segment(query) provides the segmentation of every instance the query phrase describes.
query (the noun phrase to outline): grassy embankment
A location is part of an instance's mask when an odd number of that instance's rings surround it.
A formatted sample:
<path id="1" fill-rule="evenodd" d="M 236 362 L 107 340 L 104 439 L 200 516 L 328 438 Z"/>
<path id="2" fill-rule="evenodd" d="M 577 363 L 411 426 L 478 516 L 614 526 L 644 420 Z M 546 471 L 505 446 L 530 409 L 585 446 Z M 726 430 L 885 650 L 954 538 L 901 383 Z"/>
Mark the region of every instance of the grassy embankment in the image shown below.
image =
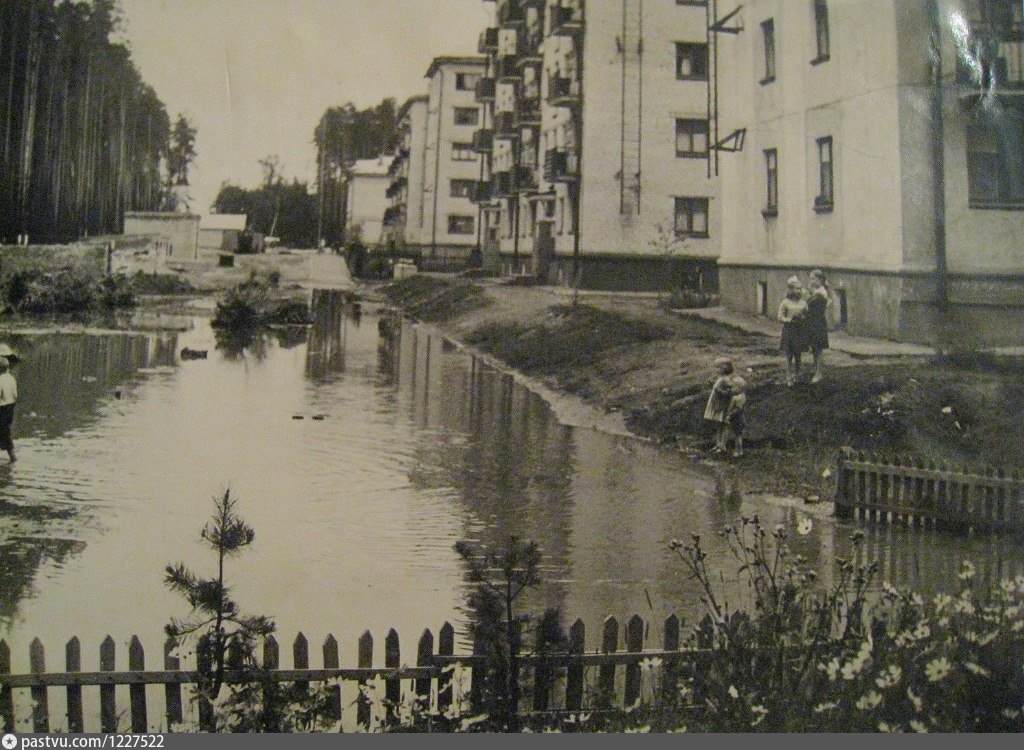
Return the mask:
<path id="1" fill-rule="evenodd" d="M 550 304 L 552 299 L 528 290 L 490 290 L 465 280 L 447 280 L 418 276 L 384 288 L 386 298 L 413 316 L 451 328 L 461 340 L 558 389 L 573 394 L 606 411 L 621 411 L 631 431 L 706 461 L 707 429 L 702 417 L 716 356 L 728 356 L 738 363 L 749 384 L 747 451 L 744 457 L 716 463 L 737 477 L 743 490 L 828 498 L 833 490 L 826 471 L 834 468 L 839 450 L 845 446 L 892 455 L 910 455 L 938 463 L 1019 467 L 1024 465 L 1024 443 L 1015 437 L 1024 431 L 1024 383 L 1018 366 L 916 359 L 856 359 L 831 351 L 826 382 L 785 387 L 776 340 L 704 321 L 670 315 L 649 300 L 621 299 L 583 304 Z"/>

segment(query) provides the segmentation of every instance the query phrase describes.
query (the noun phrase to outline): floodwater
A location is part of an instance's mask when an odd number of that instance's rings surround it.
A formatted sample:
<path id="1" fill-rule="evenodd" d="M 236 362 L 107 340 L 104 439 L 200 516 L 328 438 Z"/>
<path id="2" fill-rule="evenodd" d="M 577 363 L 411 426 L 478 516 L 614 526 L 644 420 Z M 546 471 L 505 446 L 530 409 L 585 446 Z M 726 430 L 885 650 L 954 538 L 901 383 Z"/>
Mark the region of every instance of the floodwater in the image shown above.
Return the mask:
<path id="1" fill-rule="evenodd" d="M 344 663 L 354 664 L 356 639 L 367 628 L 379 643 L 393 626 L 409 655 L 420 632 L 450 620 L 462 631 L 468 583 L 453 544 L 461 539 L 494 549 L 510 534 L 537 541 L 544 555 L 543 585 L 526 607 L 559 606 L 566 619 L 583 618 L 593 646 L 602 620 L 612 614 L 622 622 L 635 612 L 656 623 L 675 611 L 690 622 L 699 612 L 699 591 L 667 543 L 701 533 L 716 565 L 733 568 L 716 530 L 744 515 L 758 514 L 770 525 L 811 520 L 811 531 L 792 542 L 829 581 L 856 525 L 835 523 L 822 506 L 717 499 L 709 468 L 639 441 L 560 424 L 543 399 L 423 327 L 345 308 L 339 295 L 318 306 L 314 328 L 219 344 L 206 321 L 190 318 L 183 333 L 50 334 L 19 337 L 18 464 L 0 467 L 0 635 L 11 644 L 15 669 L 27 663 L 27 644 L 37 635 L 47 647 L 48 667 L 60 668 L 64 643 L 76 634 L 82 641 L 83 669 L 95 668 L 99 642 L 112 634 L 123 666 L 124 644 L 137 633 L 155 667 L 167 620 L 188 615 L 188 604 L 163 585 L 164 566 L 179 561 L 212 575 L 215 561 L 198 536 L 212 509 L 212 498 L 229 488 L 241 514 L 256 530 L 256 544 L 228 562 L 227 576 L 244 610 L 274 617 L 284 645 L 302 630 L 316 649 L 328 632 L 338 636 Z M 928 589 L 954 586 L 958 562 L 966 557 L 988 575 L 1015 570 L 1024 556 L 1017 541 L 885 528 L 868 532 L 868 547 L 882 561 L 882 578 Z M 207 359 L 181 360 L 185 348 L 209 351 Z"/>

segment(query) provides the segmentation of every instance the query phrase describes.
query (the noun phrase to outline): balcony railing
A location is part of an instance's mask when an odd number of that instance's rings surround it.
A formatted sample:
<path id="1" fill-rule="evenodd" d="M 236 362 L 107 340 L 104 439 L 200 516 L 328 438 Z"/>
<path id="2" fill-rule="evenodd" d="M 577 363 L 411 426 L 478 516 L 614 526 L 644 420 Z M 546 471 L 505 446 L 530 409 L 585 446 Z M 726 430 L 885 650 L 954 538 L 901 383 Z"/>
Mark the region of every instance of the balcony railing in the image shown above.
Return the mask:
<path id="1" fill-rule="evenodd" d="M 493 173 L 491 182 L 493 198 L 506 198 L 513 194 L 513 176 L 511 172 L 505 171 Z"/>
<path id="2" fill-rule="evenodd" d="M 1019 22 L 997 27 L 980 22 L 971 22 L 970 55 L 957 55 L 956 76 L 958 84 L 969 92 L 975 92 L 979 90 L 1014 91 L 1024 90 L 1024 28 Z"/>
<path id="3" fill-rule="evenodd" d="M 391 198 L 398 194 L 407 184 L 407 178 L 403 176 L 399 176 L 391 182 L 385 192 L 386 198 Z"/>
<path id="4" fill-rule="evenodd" d="M 517 121 L 520 126 L 532 126 L 539 125 L 541 121 L 541 108 L 538 100 L 522 99 L 518 102 L 517 113 Z"/>
<path id="5" fill-rule="evenodd" d="M 545 152 L 544 169 L 544 177 L 547 182 L 563 182 L 574 181 L 577 176 L 577 157 L 573 152 L 563 149 L 550 149 Z"/>
<path id="6" fill-rule="evenodd" d="M 516 56 L 512 55 L 503 55 L 497 59 L 495 66 L 496 78 L 504 82 L 518 81 L 519 75 Z"/>
<path id="7" fill-rule="evenodd" d="M 496 81 L 492 78 L 482 78 L 476 82 L 475 91 L 475 101 L 478 103 L 493 102 L 495 98 L 496 86 Z"/>
<path id="8" fill-rule="evenodd" d="M 494 134 L 492 130 L 488 129 L 480 129 L 474 132 L 472 144 L 474 150 L 478 153 L 487 153 L 492 151 L 493 147 L 493 138 Z"/>
<path id="9" fill-rule="evenodd" d="M 572 36 L 578 33 L 583 27 L 583 15 L 582 8 L 565 5 L 558 5 L 551 8 L 551 34 L 558 36 Z"/>
<path id="10" fill-rule="evenodd" d="M 499 30 L 497 27 L 488 27 L 480 34 L 478 42 L 478 52 L 481 54 L 488 54 L 496 51 L 498 46 Z"/>
<path id="11" fill-rule="evenodd" d="M 554 76 L 549 79 L 548 96 L 549 103 L 558 106 L 566 106 L 578 103 L 580 95 L 580 84 L 578 80 L 566 77 L 558 76 Z"/>
<path id="12" fill-rule="evenodd" d="M 516 123 L 516 114 L 513 112 L 499 112 L 494 115 L 494 131 L 496 137 L 507 139 L 516 137 L 518 134 Z"/>

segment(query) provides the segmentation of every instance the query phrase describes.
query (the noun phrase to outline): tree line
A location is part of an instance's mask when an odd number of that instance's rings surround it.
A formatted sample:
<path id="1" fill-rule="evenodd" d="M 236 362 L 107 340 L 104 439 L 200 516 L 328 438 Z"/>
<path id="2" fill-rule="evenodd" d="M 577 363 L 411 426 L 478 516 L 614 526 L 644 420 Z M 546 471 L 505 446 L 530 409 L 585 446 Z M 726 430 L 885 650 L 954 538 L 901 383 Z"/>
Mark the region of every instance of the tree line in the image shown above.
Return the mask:
<path id="1" fill-rule="evenodd" d="M 10 241 L 26 231 L 34 241 L 68 241 L 84 236 L 121 231 L 124 211 L 165 208 L 169 195 L 166 171 L 172 147 L 170 117 L 154 89 L 143 80 L 126 47 L 110 39 L 119 24 L 116 0 L 4 0 L 0 5 L 0 240 Z M 184 118 L 178 117 L 179 136 L 186 136 L 185 152 L 178 157 L 176 181 L 187 180 L 187 164 L 195 155 L 193 145 L 195 132 Z"/>

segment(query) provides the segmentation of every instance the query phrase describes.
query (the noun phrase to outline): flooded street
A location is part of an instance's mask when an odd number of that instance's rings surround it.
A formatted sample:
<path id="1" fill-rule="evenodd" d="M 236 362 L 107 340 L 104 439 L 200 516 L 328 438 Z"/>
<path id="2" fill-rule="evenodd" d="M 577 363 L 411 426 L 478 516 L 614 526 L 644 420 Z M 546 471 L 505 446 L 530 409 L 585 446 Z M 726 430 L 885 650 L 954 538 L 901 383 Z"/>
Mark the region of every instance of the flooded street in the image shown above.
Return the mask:
<path id="1" fill-rule="evenodd" d="M 316 645 L 330 632 L 339 638 L 343 663 L 354 662 L 356 637 L 367 628 L 379 639 L 393 626 L 410 645 L 424 627 L 436 628 L 447 619 L 464 626 L 465 570 L 451 546 L 461 539 L 496 548 L 510 533 L 538 541 L 544 555 L 544 584 L 529 607 L 559 606 L 568 619 L 582 617 L 592 639 L 605 615 L 694 616 L 700 607 L 697 590 L 668 546 L 669 539 L 701 533 L 715 560 L 727 560 L 715 531 L 743 514 L 758 513 L 772 524 L 810 518 L 814 527 L 793 543 L 829 580 L 837 558 L 848 554 L 852 525 L 837 525 L 824 510 L 745 500 L 742 507 L 716 499 L 713 478 L 690 460 L 631 439 L 560 425 L 544 400 L 425 329 L 397 320 L 379 331 L 378 317 L 327 303 L 316 309 L 316 326 L 220 349 L 206 320 L 196 318 L 185 333 L 46 334 L 16 340 L 25 357 L 17 372 L 22 391 L 17 418 L 20 462 L 0 467 L 0 635 L 11 644 L 15 665 L 27 660 L 27 643 L 38 635 L 56 659 L 68 638 L 79 635 L 88 667 L 106 633 L 123 645 L 135 633 L 155 654 L 170 616 L 185 616 L 189 607 L 162 584 L 165 565 L 182 560 L 203 573 L 213 572 L 214 558 L 198 541 L 212 508 L 211 498 L 229 487 L 241 513 L 257 532 L 255 546 L 227 566 L 235 597 L 248 612 L 273 616 L 285 643 L 300 630 Z M 882 557 L 884 579 L 947 589 L 961 558 L 973 559 L 983 575 L 1020 565 L 1020 544 L 918 531 L 884 529 L 868 533 L 868 547 Z M 209 351 L 209 359 L 179 361 L 185 348 Z"/>

